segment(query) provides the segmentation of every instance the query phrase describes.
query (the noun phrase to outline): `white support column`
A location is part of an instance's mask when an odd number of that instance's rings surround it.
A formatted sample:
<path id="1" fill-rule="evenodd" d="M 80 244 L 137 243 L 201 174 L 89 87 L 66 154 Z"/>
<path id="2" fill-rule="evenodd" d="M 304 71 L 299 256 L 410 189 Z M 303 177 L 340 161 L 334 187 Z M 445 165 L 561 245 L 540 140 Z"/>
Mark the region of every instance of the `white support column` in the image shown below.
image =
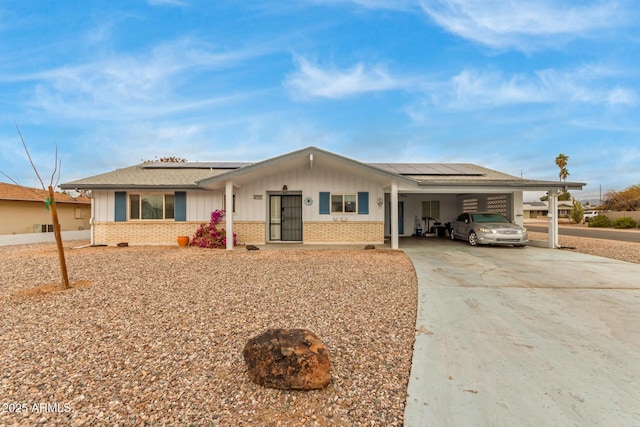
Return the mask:
<path id="1" fill-rule="evenodd" d="M 523 191 L 517 191 L 513 193 L 512 200 L 512 219 L 517 225 L 524 226 L 523 202 Z"/>
<path id="2" fill-rule="evenodd" d="M 548 193 L 549 198 L 548 199 L 549 210 L 548 213 L 549 222 L 548 235 L 548 248 L 559 248 L 558 237 L 558 194 L 556 190 L 549 190 Z"/>
<path id="3" fill-rule="evenodd" d="M 394 181 L 391 185 L 390 204 L 391 202 L 391 249 L 399 249 L 399 237 L 398 222 L 399 218 L 398 205 L 398 183 Z"/>
<path id="4" fill-rule="evenodd" d="M 91 216 L 89 220 L 90 228 L 90 243 L 92 247 L 95 243 L 95 230 L 94 223 L 96 207 L 95 206 L 95 198 L 91 197 Z"/>
<path id="5" fill-rule="evenodd" d="M 226 210 L 225 214 L 226 224 L 226 250 L 232 250 L 233 248 L 233 185 L 232 181 L 227 181 L 225 189 L 225 202 Z"/>

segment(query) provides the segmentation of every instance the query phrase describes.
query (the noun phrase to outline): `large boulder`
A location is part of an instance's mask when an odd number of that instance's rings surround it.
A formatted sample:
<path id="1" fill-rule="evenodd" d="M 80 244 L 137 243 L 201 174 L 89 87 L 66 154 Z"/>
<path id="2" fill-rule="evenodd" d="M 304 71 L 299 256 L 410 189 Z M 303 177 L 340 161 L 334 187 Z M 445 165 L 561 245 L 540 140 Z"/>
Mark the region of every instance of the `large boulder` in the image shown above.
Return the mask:
<path id="1" fill-rule="evenodd" d="M 245 346 L 243 354 L 251 380 L 260 385 L 271 388 L 304 390 L 319 389 L 325 387 L 331 381 L 329 357 L 326 348 L 319 338 L 311 331 L 304 329 L 268 329 L 266 332 L 249 340 Z"/>

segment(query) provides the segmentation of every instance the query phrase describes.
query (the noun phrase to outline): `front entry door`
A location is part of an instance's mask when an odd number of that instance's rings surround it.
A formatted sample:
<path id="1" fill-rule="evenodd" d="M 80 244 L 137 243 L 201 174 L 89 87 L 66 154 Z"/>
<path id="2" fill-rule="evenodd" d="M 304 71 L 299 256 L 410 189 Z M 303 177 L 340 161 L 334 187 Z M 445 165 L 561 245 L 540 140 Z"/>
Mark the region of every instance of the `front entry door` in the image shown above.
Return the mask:
<path id="1" fill-rule="evenodd" d="M 302 195 L 270 195 L 270 241 L 302 241 Z"/>
<path id="2" fill-rule="evenodd" d="M 404 234 L 404 202 L 402 201 L 398 201 L 398 234 L 400 235 Z M 391 205 L 389 201 L 388 210 L 388 216 L 390 219 L 391 215 Z M 388 232 L 390 236 L 391 233 L 391 225 L 389 220 Z"/>

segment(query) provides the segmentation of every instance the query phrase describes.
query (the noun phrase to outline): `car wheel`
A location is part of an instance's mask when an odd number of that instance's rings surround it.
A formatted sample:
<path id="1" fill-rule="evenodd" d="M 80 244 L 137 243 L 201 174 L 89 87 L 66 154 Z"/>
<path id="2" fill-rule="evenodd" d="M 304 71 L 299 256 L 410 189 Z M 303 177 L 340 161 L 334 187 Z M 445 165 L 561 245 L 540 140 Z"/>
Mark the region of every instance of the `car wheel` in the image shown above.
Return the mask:
<path id="1" fill-rule="evenodd" d="M 478 245 L 477 236 L 475 232 L 473 231 L 471 231 L 468 237 L 468 241 L 471 246 L 476 246 Z"/>

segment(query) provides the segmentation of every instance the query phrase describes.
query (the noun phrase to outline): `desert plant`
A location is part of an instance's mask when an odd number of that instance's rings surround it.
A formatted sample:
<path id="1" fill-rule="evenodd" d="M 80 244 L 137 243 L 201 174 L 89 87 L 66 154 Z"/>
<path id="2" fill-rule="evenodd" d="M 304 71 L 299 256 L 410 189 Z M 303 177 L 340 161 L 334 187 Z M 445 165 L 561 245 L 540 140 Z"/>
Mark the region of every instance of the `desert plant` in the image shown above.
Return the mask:
<path id="1" fill-rule="evenodd" d="M 581 223 L 583 218 L 584 213 L 584 209 L 580 202 L 575 199 L 573 199 L 573 205 L 570 214 L 571 219 L 577 224 Z"/>
<path id="2" fill-rule="evenodd" d="M 588 226 L 591 227 L 611 227 L 611 221 L 607 216 L 599 214 L 588 221 Z"/>
<path id="3" fill-rule="evenodd" d="M 222 248 L 226 247 L 227 234 L 225 229 L 223 228 L 218 229 L 217 225 L 221 222 L 225 215 L 225 211 L 221 210 L 214 210 L 211 214 L 210 223 L 202 223 L 191 240 L 191 245 L 207 248 Z M 235 233 L 233 235 L 233 242 L 235 246 L 237 243 L 237 237 Z"/>
<path id="4" fill-rule="evenodd" d="M 62 281 L 62 285 L 67 289 L 71 287 L 69 280 L 63 244 L 57 210 L 54 190 L 53 189 L 58 183 L 60 177 L 62 161 L 58 159 L 58 154 L 57 143 L 55 147 L 55 158 L 54 169 L 49 182 L 48 190 L 30 154 L 29 150 L 17 123 L 14 121 L 15 126 L 27 157 L 34 171 L 36 176 L 40 182 L 43 190 L 48 192 L 49 197 L 44 200 L 46 209 L 51 212 L 55 239 L 58 251 L 61 275 Z M 22 187 L 21 185 L 3 172 L 0 173 L 8 178 L 15 184 Z M 54 186 L 53 180 L 57 175 L 57 180 Z"/>
<path id="5" fill-rule="evenodd" d="M 637 223 L 633 218 L 629 217 L 620 217 L 613 221 L 613 227 L 617 229 L 624 229 L 635 228 L 637 225 Z"/>

